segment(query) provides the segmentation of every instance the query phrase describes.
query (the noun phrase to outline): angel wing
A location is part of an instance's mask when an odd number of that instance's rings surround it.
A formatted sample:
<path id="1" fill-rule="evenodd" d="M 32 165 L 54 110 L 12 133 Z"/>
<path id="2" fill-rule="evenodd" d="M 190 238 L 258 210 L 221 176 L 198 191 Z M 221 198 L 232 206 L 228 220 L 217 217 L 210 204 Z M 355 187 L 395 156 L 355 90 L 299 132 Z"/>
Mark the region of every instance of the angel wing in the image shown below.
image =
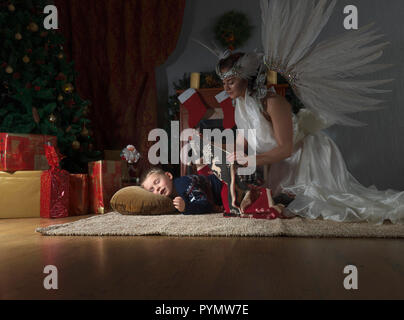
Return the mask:
<path id="1" fill-rule="evenodd" d="M 227 49 L 223 50 L 219 49 L 217 45 L 213 42 L 212 43 L 214 47 L 214 48 L 194 38 L 191 38 L 191 40 L 197 43 L 202 46 L 208 50 L 220 60 L 227 58 L 231 53 L 231 50 Z"/>
<path id="2" fill-rule="evenodd" d="M 387 67 L 389 65 L 371 64 L 383 55 L 383 50 L 389 43 L 380 41 L 383 36 L 377 35 L 375 30 L 369 25 L 357 30 L 347 32 L 335 38 L 313 45 L 331 16 L 337 0 L 301 0 L 297 1 L 289 0 L 261 0 L 262 20 L 262 40 L 266 62 L 268 69 L 279 72 L 288 81 L 303 104 L 329 125 L 337 124 L 355 126 L 364 124 L 347 116 L 355 112 L 380 109 L 379 104 L 384 101 L 370 96 L 372 94 L 389 92 L 390 90 L 375 89 L 379 86 L 393 80 L 379 80 L 367 81 L 356 78 Z"/>

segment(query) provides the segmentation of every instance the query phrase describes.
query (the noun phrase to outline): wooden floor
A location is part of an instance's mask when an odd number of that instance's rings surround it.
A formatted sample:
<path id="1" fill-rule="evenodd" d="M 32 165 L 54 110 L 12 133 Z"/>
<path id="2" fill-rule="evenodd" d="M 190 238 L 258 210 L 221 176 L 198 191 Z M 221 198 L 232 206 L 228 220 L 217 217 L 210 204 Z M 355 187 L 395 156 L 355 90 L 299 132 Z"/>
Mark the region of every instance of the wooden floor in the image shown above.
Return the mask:
<path id="1" fill-rule="evenodd" d="M 363 239 L 256 238 L 191 238 L 155 237 L 45 237 L 35 232 L 35 228 L 57 223 L 64 223 L 81 218 L 74 217 L 56 220 L 30 219 L 0 220 L 0 299 L 215 299 L 389 299 L 404 299 L 404 240 Z M 346 276 L 342 271 L 346 265 L 355 265 L 358 269 L 359 289 L 354 291 L 344 290 L 343 281 Z M 47 275 L 42 272 L 46 265 L 55 265 L 58 270 L 58 290 L 45 290 L 42 281 Z"/>

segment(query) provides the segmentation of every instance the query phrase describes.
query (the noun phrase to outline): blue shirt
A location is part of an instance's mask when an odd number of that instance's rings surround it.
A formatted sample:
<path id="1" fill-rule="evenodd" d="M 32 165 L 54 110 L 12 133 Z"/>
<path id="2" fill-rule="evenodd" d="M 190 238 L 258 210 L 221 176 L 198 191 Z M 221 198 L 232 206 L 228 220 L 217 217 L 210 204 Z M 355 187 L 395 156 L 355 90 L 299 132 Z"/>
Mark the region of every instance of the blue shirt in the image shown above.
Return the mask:
<path id="1" fill-rule="evenodd" d="M 182 214 L 193 214 L 212 213 L 215 205 L 222 205 L 221 196 L 221 189 L 222 185 L 220 180 L 214 175 L 205 176 L 195 175 L 189 175 L 174 179 L 173 183 L 176 193 L 185 201 L 185 212 Z"/>

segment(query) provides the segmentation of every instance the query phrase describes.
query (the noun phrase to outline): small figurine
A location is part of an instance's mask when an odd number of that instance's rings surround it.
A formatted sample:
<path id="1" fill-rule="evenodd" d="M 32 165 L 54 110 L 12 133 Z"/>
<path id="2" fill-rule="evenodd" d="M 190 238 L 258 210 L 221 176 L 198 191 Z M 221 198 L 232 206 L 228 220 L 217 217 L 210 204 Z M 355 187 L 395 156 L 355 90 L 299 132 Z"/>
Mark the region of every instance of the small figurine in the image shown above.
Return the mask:
<path id="1" fill-rule="evenodd" d="M 121 155 L 120 155 L 122 159 L 127 161 L 129 164 L 133 164 L 137 162 L 140 158 L 140 154 L 133 145 L 129 145 L 124 149 L 122 150 Z"/>
<path id="2" fill-rule="evenodd" d="M 128 161 L 127 162 L 129 179 L 128 181 L 130 184 L 135 183 L 135 185 L 138 185 L 139 179 L 139 175 L 137 166 L 137 162 L 138 162 L 141 156 L 141 155 L 136 149 L 133 145 L 129 145 L 124 149 L 123 149 L 120 155 L 122 160 Z"/>

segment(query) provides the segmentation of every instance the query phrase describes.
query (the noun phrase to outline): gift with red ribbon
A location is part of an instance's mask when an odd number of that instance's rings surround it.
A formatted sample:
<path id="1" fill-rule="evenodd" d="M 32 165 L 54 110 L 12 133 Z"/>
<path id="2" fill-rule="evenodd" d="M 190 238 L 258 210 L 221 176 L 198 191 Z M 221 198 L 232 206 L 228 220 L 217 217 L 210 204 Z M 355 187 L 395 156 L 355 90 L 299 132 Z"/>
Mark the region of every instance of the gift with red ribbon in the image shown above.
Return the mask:
<path id="1" fill-rule="evenodd" d="M 45 144 L 45 153 L 50 169 L 42 172 L 41 177 L 40 207 L 40 216 L 43 218 L 60 218 L 68 216 L 69 204 L 69 173 L 58 166 L 61 159 L 56 150 L 55 147 L 50 144 Z"/>
<path id="2" fill-rule="evenodd" d="M 0 133 L 0 171 L 6 171 L 10 172 L 26 170 L 30 171 L 37 170 L 45 170 L 49 169 L 48 163 L 47 163 L 43 146 L 44 144 L 49 142 L 56 147 L 57 143 L 57 137 L 53 136 L 34 134 L 26 134 L 4 133 Z"/>
<path id="3" fill-rule="evenodd" d="M 88 163 L 89 172 L 90 212 L 92 213 L 101 214 L 106 213 L 109 208 L 110 210 L 110 200 L 115 193 L 122 188 L 122 161 L 117 161 L 102 160 Z"/>
<path id="4" fill-rule="evenodd" d="M 85 215 L 89 213 L 89 178 L 88 174 L 70 174 L 69 197 L 69 216 Z"/>

